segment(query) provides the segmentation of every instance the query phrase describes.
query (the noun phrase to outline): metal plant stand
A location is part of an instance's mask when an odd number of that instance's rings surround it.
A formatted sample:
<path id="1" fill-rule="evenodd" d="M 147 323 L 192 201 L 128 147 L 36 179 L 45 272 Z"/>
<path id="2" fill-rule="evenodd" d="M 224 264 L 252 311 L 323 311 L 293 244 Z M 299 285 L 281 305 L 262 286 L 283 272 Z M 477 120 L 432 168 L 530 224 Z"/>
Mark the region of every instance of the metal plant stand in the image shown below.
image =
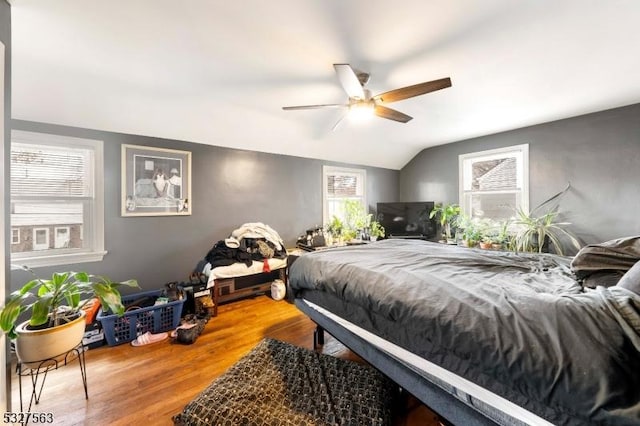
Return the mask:
<path id="1" fill-rule="evenodd" d="M 39 361 L 22 364 L 19 360 L 16 367 L 19 380 L 20 409 L 23 413 L 23 403 L 22 376 L 30 376 L 32 387 L 31 395 L 27 412 L 30 412 L 33 403 L 38 404 L 42 393 L 48 372 L 57 369 L 66 365 L 77 359 L 79 364 L 85 393 L 85 399 L 88 399 L 87 378 L 86 373 L 85 350 L 81 342 L 80 344 L 66 353 L 53 358 Z"/>

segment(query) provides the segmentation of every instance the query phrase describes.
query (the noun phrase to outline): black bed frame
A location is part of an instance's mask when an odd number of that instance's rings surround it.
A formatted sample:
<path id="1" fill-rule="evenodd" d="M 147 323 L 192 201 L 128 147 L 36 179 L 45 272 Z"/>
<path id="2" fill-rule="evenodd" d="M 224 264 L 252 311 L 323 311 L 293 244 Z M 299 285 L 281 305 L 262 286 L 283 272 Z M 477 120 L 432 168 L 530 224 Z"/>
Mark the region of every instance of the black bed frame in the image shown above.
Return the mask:
<path id="1" fill-rule="evenodd" d="M 442 418 L 454 425 L 485 426 L 498 424 L 461 400 L 432 383 L 411 368 L 394 357 L 372 345 L 367 341 L 343 327 L 339 324 L 310 307 L 299 299 L 294 299 L 293 303 L 317 325 L 314 335 L 314 348 L 324 343 L 324 330 L 325 330 L 352 351 L 395 382 L 404 390 L 412 394 Z"/>

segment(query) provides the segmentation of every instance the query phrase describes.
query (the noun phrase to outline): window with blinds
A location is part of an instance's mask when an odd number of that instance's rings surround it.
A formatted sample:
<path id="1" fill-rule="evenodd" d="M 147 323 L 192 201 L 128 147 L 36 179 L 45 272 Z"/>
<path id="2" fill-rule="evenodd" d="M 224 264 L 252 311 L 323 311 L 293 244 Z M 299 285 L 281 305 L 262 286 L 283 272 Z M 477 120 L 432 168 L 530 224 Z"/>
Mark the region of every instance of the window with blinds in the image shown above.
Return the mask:
<path id="1" fill-rule="evenodd" d="M 460 175 L 460 204 L 463 212 L 473 218 L 486 218 L 496 220 L 506 220 L 513 217 L 517 209 L 528 210 L 528 145 L 524 144 L 505 148 L 461 155 L 459 159 Z"/>
<path id="2" fill-rule="evenodd" d="M 14 131 L 12 135 L 11 156 L 11 225 L 19 242 L 11 245 L 12 262 L 32 266 L 43 266 L 101 260 L 104 253 L 102 170 L 102 141 L 91 140 L 28 132 Z"/>
<path id="3" fill-rule="evenodd" d="M 344 208 L 345 200 L 355 200 L 361 203 L 363 210 L 366 209 L 365 185 L 366 179 L 366 170 L 362 169 L 354 169 L 330 166 L 323 166 L 323 222 L 326 225 L 334 215 L 344 221 L 346 217 Z"/>
<path id="4" fill-rule="evenodd" d="M 91 150 L 82 148 L 50 146 L 20 143 L 13 143 L 11 149 L 11 191 L 12 197 L 90 197 L 92 193 L 92 165 Z"/>

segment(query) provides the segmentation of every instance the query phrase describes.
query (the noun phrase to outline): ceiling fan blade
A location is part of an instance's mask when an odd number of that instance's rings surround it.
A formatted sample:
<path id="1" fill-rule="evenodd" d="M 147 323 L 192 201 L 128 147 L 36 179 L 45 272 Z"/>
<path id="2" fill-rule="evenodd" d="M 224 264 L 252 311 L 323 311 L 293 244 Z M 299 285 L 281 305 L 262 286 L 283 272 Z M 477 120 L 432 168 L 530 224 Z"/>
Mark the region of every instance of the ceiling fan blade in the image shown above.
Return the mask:
<path id="1" fill-rule="evenodd" d="M 340 124 L 348 114 L 343 114 L 334 125 L 332 128 L 332 131 L 334 131 L 338 128 Z"/>
<path id="2" fill-rule="evenodd" d="M 380 102 L 389 103 L 398 101 L 417 96 L 449 87 L 452 85 L 450 78 L 444 78 L 442 79 L 426 82 L 389 91 L 375 96 L 375 100 Z"/>
<path id="3" fill-rule="evenodd" d="M 405 123 L 413 119 L 412 117 L 393 109 L 379 105 L 375 105 L 374 112 L 377 116 L 384 118 L 400 122 Z"/>
<path id="4" fill-rule="evenodd" d="M 320 104 L 319 105 L 315 105 L 293 106 L 286 106 L 281 108 L 284 110 L 303 110 L 310 109 L 331 108 L 337 108 L 348 107 L 348 105 L 344 104 Z"/>
<path id="5" fill-rule="evenodd" d="M 365 93 L 363 88 L 356 74 L 349 64 L 334 64 L 334 68 L 341 84 L 347 94 L 348 94 L 349 98 L 354 98 L 365 99 Z"/>

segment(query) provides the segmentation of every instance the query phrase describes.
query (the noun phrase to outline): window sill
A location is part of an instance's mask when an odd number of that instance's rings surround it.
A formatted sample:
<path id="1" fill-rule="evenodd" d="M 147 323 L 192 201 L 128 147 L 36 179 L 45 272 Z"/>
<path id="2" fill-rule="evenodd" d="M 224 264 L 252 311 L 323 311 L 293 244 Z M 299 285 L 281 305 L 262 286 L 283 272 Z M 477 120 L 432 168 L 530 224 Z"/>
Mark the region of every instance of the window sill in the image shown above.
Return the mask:
<path id="1" fill-rule="evenodd" d="M 65 254 L 39 256 L 37 257 L 19 257 L 21 258 L 12 257 L 11 262 L 11 269 L 16 270 L 21 269 L 19 265 L 23 265 L 31 268 L 63 265 L 81 263 L 102 261 L 107 252 L 108 251 L 98 251 L 94 252 L 89 252 Z"/>

